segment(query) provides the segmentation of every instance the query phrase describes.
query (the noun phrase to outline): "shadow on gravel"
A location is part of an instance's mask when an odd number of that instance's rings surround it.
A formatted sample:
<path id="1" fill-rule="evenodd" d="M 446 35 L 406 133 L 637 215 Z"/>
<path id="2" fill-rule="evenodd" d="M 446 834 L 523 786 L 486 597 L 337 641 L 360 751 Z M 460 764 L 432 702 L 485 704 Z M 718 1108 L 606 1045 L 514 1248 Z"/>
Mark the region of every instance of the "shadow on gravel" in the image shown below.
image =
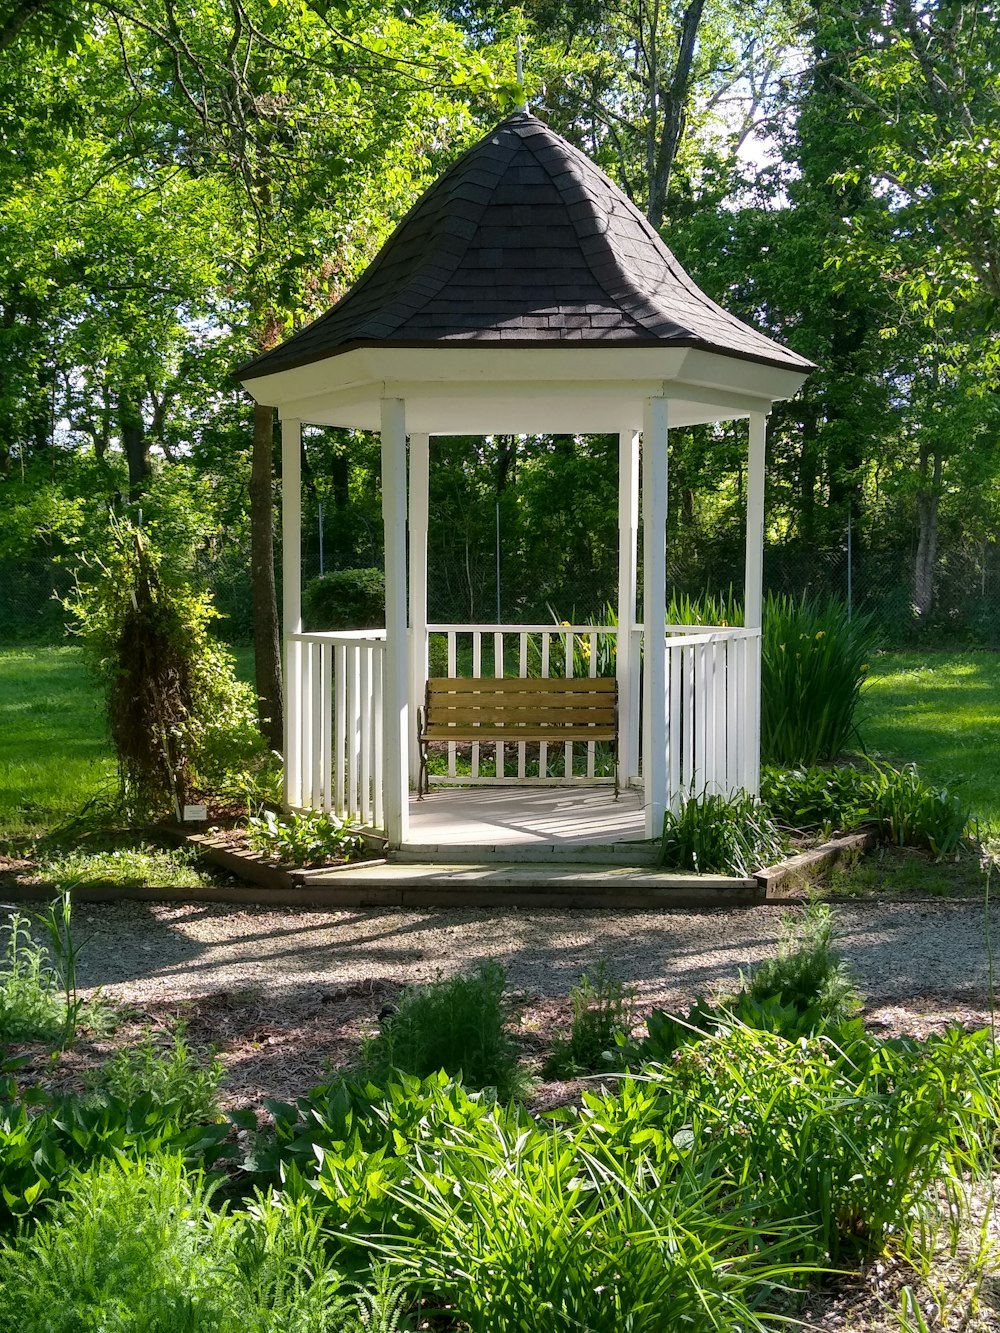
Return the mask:
<path id="1" fill-rule="evenodd" d="M 342 912 L 123 903 L 90 905 L 78 912 L 79 937 L 96 934 L 81 956 L 80 982 L 87 986 L 149 981 L 178 996 L 244 987 L 342 986 L 363 981 L 420 982 L 466 970 L 492 958 L 505 964 L 511 989 L 565 996 L 579 977 L 603 959 L 613 975 L 642 996 L 667 990 L 689 996 L 737 986 L 740 975 L 772 953 L 780 932 L 781 908 L 756 908 L 722 913 L 604 912 L 373 909 Z M 938 904 L 837 905 L 837 940 L 865 995 L 885 999 L 931 992 L 966 997 L 986 995 L 989 969 L 984 910 L 976 905 Z"/>

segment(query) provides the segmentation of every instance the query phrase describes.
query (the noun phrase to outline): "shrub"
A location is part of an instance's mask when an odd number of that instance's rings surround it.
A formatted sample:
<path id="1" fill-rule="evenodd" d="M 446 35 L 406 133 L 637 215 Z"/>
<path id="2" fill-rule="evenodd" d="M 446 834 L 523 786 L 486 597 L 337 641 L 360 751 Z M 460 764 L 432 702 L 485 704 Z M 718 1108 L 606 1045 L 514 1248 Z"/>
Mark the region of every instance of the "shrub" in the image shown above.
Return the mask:
<path id="1" fill-rule="evenodd" d="M 616 1156 L 605 1151 L 598 1131 L 585 1143 L 583 1135 L 525 1130 L 513 1134 L 501 1127 L 492 1136 L 451 1142 L 442 1149 L 418 1148 L 412 1178 L 390 1189 L 399 1207 L 418 1218 L 425 1232 L 418 1247 L 401 1235 L 383 1242 L 384 1250 L 400 1272 L 424 1283 L 436 1299 L 444 1297 L 463 1327 L 485 1333 L 520 1333 L 524 1330 L 654 1333 L 676 1329 L 763 1331 L 775 1323 L 761 1308 L 767 1287 L 790 1276 L 781 1259 L 788 1237 L 759 1228 L 749 1206 L 727 1198 L 726 1184 L 698 1166 L 680 1169 L 677 1154 L 665 1170 L 641 1150 Z"/>
<path id="2" fill-rule="evenodd" d="M 225 770 L 264 746 L 256 727 L 256 706 L 252 688 L 236 680 L 233 657 L 210 635 L 209 627 L 217 615 L 208 594 L 197 590 L 184 573 L 184 562 L 156 545 L 146 533 L 123 519 L 112 519 L 105 555 L 78 572 L 76 586 L 64 603 L 83 642 L 86 657 L 103 690 L 108 723 L 117 758 L 122 794 L 138 812 L 159 812 L 170 802 L 178 814 L 193 783 L 217 784 Z"/>
<path id="3" fill-rule="evenodd" d="M 854 733 L 854 714 L 873 650 L 873 635 L 871 619 L 856 612 L 849 618 L 847 608 L 833 597 L 825 601 L 804 597 L 799 601 L 784 595 L 767 597 L 764 609 L 762 644 L 761 754 L 765 762 L 792 767 L 807 767 L 833 759 L 848 746 Z"/>
<path id="4" fill-rule="evenodd" d="M 730 1021 L 714 1033 L 683 1047 L 668 1062 L 621 1081 L 612 1095 L 583 1094 L 583 1110 L 563 1112 L 563 1122 L 584 1124 L 586 1138 L 618 1161 L 628 1161 L 641 1143 L 656 1167 L 675 1170 L 682 1164 L 731 1183 L 730 1203 L 752 1200 L 761 1236 L 786 1235 L 790 1261 L 824 1263 L 880 1252 L 890 1235 L 905 1237 L 919 1231 L 932 1204 L 927 1192 L 933 1183 L 955 1188 L 964 1170 L 980 1175 L 992 1170 L 999 1068 L 988 1030 L 970 1035 L 955 1030 L 927 1041 L 880 1042 L 855 1029 L 843 1046 L 824 1036 L 793 1041 Z"/>
<path id="5" fill-rule="evenodd" d="M 40 1087 L 19 1088 L 11 1072 L 0 1072 L 0 1231 L 14 1221 L 35 1218 L 68 1187 L 78 1170 L 89 1169 L 102 1159 L 171 1152 L 208 1167 L 220 1156 L 228 1129 L 226 1124 L 181 1126 L 178 1105 L 161 1104 L 147 1091 L 126 1102 L 106 1092 L 87 1099 L 74 1096 L 53 1097 Z"/>
<path id="6" fill-rule="evenodd" d="M 822 830 L 828 832 L 853 828 L 876 817 L 873 807 L 874 787 L 871 774 L 861 769 L 845 767 L 811 767 L 787 769 L 765 766 L 761 770 L 760 800 L 775 821 L 786 828 L 802 831 Z"/>
<path id="7" fill-rule="evenodd" d="M 885 838 L 894 845 L 922 848 L 930 851 L 939 859 L 955 855 L 967 834 L 972 817 L 970 809 L 958 794 L 943 788 L 936 788 L 925 782 L 912 764 L 896 769 L 889 765 L 872 764 L 873 806 Z"/>
<path id="8" fill-rule="evenodd" d="M 779 831 L 758 801 L 744 792 L 729 796 L 703 793 L 686 799 L 677 813 L 668 810 L 664 816 L 659 862 L 664 867 L 698 873 L 713 873 L 746 878 L 761 867 L 773 864 L 784 856 L 785 846 Z"/>
<path id="9" fill-rule="evenodd" d="M 742 603 L 731 585 L 725 594 L 714 594 L 708 591 L 696 597 L 674 592 L 671 596 L 667 611 L 667 625 L 676 625 L 731 627 L 743 626 L 744 616 Z"/>
<path id="10" fill-rule="evenodd" d="M 833 946 L 833 921 L 831 909 L 824 903 L 811 903 L 800 918 L 786 916 L 776 956 L 753 970 L 746 988 L 748 994 L 754 1001 L 764 1001 L 774 998 L 802 1014 L 814 1010 L 823 1020 L 835 1024 L 852 1017 L 860 1008 L 860 1000 L 845 963 Z"/>
<path id="11" fill-rule="evenodd" d="M 630 1035 L 632 1023 L 632 996 L 624 991 L 622 984 L 609 976 L 603 959 L 599 964 L 593 982 L 586 973 L 571 990 L 572 1024 L 569 1037 L 555 1041 L 543 1071 L 546 1076 L 557 1078 L 592 1072 L 619 1064 L 619 1048 Z"/>
<path id="12" fill-rule="evenodd" d="M 184 1038 L 183 1025 L 177 1024 L 168 1047 L 156 1042 L 148 1030 L 137 1045 L 119 1051 L 99 1069 L 91 1080 L 91 1089 L 128 1105 L 147 1095 L 151 1096 L 163 1114 L 169 1115 L 180 1128 L 219 1120 L 218 1089 L 225 1068 L 216 1056 L 201 1057 L 189 1047 Z"/>
<path id="13" fill-rule="evenodd" d="M 347 1283 L 326 1257 L 319 1223 L 306 1206 L 286 1200 L 258 1197 L 244 1213 L 234 1214 L 213 1204 L 213 1190 L 201 1172 L 187 1172 L 178 1157 L 164 1157 L 148 1162 L 109 1161 L 75 1180 L 51 1217 L 0 1252 L 0 1326 L 26 1333 L 88 1333 L 112 1329 L 119 1333 L 320 1333 L 362 1328 L 352 1316 Z"/>
<path id="14" fill-rule="evenodd" d="M 6 944 L 0 972 L 0 1041 L 7 1043 L 34 1041 L 57 1041 L 63 1034 L 66 1022 L 66 1005 L 58 974 L 50 963 L 48 951 L 33 940 L 28 919 L 15 912 L 10 917 Z"/>
<path id="15" fill-rule="evenodd" d="M 318 812 L 305 812 L 280 815 L 270 809 L 265 809 L 261 815 L 251 817 L 248 824 L 249 841 L 251 848 L 281 861 L 299 866 L 319 863 L 333 859 L 348 859 L 362 849 L 362 840 L 343 821 L 333 814 Z"/>
<path id="16" fill-rule="evenodd" d="M 363 1053 L 364 1075 L 377 1081 L 387 1079 L 394 1069 L 423 1078 L 442 1069 L 453 1076 L 460 1074 L 465 1085 L 473 1089 L 494 1088 L 501 1101 L 516 1093 L 520 1084 L 516 1048 L 506 1032 L 504 1005 L 505 972 L 498 963 L 484 962 L 472 975 L 460 976 L 403 992 L 397 1012 L 386 1016 L 380 1034 L 366 1042 Z"/>
<path id="17" fill-rule="evenodd" d="M 308 582 L 303 589 L 303 607 L 307 628 L 314 631 L 385 628 L 385 583 L 383 571 L 375 568 L 363 568 L 338 571 L 324 574 Z"/>

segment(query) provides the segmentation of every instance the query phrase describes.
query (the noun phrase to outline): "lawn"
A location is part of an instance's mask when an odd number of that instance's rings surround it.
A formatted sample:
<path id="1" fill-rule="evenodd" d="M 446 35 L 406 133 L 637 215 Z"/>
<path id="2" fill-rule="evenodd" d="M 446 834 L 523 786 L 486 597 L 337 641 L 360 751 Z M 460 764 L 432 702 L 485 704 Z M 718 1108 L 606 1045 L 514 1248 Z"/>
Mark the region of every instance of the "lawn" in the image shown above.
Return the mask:
<path id="1" fill-rule="evenodd" d="M 1000 654 L 982 651 L 936 653 L 924 651 L 881 653 L 874 662 L 869 684 L 864 694 L 859 729 L 866 749 L 894 762 L 915 761 L 927 779 L 949 786 L 961 782 L 959 788 L 981 821 L 1000 829 Z"/>
<path id="2" fill-rule="evenodd" d="M 0 651 L 0 836 L 41 832 L 66 819 L 113 780 L 114 766 L 100 702 L 77 647 L 25 647 Z"/>

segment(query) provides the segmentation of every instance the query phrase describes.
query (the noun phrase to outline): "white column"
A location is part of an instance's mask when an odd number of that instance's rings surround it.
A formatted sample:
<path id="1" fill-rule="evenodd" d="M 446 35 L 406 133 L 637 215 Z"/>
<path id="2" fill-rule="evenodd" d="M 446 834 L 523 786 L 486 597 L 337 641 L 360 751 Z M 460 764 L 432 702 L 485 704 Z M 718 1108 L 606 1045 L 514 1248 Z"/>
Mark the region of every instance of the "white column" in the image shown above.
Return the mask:
<path id="1" fill-rule="evenodd" d="M 629 429 L 619 433 L 619 476 L 618 631 L 616 661 L 619 715 L 619 772 L 622 785 L 627 785 L 639 776 L 638 699 L 633 698 L 633 626 L 636 614 L 639 499 L 639 433 Z"/>
<path id="2" fill-rule="evenodd" d="M 427 667 L 427 553 L 429 454 L 429 438 L 427 434 L 411 434 L 409 458 L 409 621 L 410 721 L 409 734 L 411 782 L 415 783 L 419 768 L 420 757 L 415 724 L 417 709 L 423 706 Z"/>
<path id="3" fill-rule="evenodd" d="M 759 630 L 762 625 L 762 585 L 766 451 L 766 414 L 753 412 L 749 419 L 749 439 L 747 481 L 747 513 L 745 559 L 745 626 Z M 744 723 L 747 752 L 747 790 L 754 795 L 759 793 L 761 718 L 761 641 L 760 636 L 747 644 L 748 662 Z"/>
<path id="4" fill-rule="evenodd" d="M 745 559 L 745 590 L 744 594 L 745 624 L 748 628 L 759 628 L 762 623 L 762 575 L 764 519 L 766 414 L 753 412 L 749 418 L 749 441 L 747 483 L 747 509 Z"/>
<path id="5" fill-rule="evenodd" d="M 666 642 L 665 629 L 666 607 L 666 535 L 668 468 L 667 453 L 668 407 L 666 398 L 652 398 L 645 402 L 642 453 L 643 554 L 643 776 L 646 837 L 660 836 L 664 812 L 669 804 L 667 788 Z"/>
<path id="6" fill-rule="evenodd" d="M 301 806 L 303 794 L 301 763 L 301 722 L 302 718 L 301 645 L 291 640 L 291 636 L 302 632 L 301 601 L 301 423 L 297 420 L 281 420 L 282 474 L 281 478 L 282 596 L 284 653 L 284 799 L 287 806 Z"/>
<path id="7" fill-rule="evenodd" d="M 407 651 L 406 560 L 406 439 L 404 402 L 400 399 L 382 399 L 381 404 L 381 450 L 386 598 L 386 641 L 383 692 L 384 781 L 384 814 L 385 832 L 390 846 L 397 847 L 406 839 L 408 831 L 408 737 L 409 727 Z"/>

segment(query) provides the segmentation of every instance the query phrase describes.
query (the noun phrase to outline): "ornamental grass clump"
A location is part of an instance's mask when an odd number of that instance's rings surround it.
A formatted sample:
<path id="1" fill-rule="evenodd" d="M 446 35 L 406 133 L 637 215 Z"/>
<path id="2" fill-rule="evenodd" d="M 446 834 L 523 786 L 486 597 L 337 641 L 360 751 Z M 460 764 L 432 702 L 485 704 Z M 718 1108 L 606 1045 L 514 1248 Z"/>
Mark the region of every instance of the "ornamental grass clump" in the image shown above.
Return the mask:
<path id="1" fill-rule="evenodd" d="M 806 596 L 798 601 L 787 595 L 767 597 L 763 614 L 761 700 L 761 757 L 766 763 L 803 768 L 833 759 L 850 746 L 855 734 L 854 716 L 874 648 L 872 621 L 862 613 L 849 614 L 845 605 L 833 597 L 824 601 Z"/>
<path id="2" fill-rule="evenodd" d="M 939 860 L 956 856 L 969 831 L 972 815 L 970 808 L 960 795 L 946 788 L 936 788 L 921 778 L 914 764 L 907 764 L 900 769 L 872 763 L 873 807 L 885 839 L 896 846 L 921 848 L 930 851 Z"/>
<path id="3" fill-rule="evenodd" d="M 705 874 L 712 873 L 746 878 L 759 869 L 781 860 L 785 852 L 785 843 L 779 831 L 767 812 L 755 798 L 746 793 L 738 793 L 731 796 L 703 793 L 684 800 L 677 812 L 668 809 L 664 817 L 659 858 L 660 867 Z"/>

